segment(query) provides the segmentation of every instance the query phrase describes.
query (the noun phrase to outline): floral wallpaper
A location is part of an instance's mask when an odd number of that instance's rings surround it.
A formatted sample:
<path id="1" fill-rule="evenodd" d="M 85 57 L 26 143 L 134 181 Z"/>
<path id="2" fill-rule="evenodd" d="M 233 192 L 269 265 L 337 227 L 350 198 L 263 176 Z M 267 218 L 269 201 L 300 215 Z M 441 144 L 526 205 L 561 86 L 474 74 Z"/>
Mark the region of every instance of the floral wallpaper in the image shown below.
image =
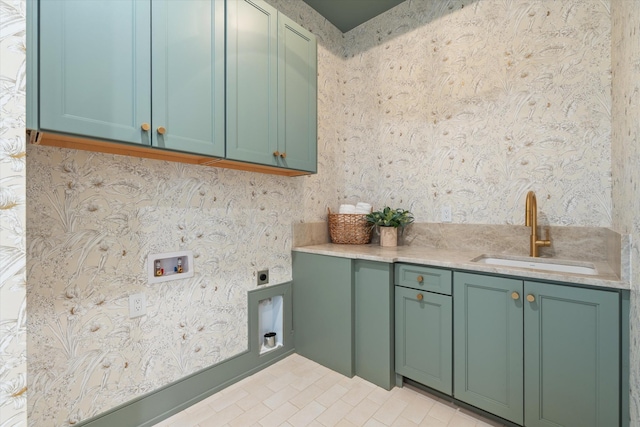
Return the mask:
<path id="1" fill-rule="evenodd" d="M 25 112 L 25 2 L 21 0 L 0 0 L 0 426 L 14 427 L 27 425 L 26 406 L 27 399 L 26 304 L 25 268 L 26 258 L 25 235 L 25 141 L 24 134 Z"/>
<path id="2" fill-rule="evenodd" d="M 640 427 L 640 240 L 640 189 L 637 183 L 640 179 L 640 101 L 639 95 L 640 91 L 640 45 L 637 40 L 640 33 L 640 10 L 635 2 L 619 0 L 613 0 L 611 4 L 612 10 L 612 71 L 613 81 L 612 88 L 613 122 L 612 145 L 613 195 L 613 228 L 618 232 L 631 235 L 631 277 L 630 350 L 630 415 L 632 427 Z"/>
<path id="3" fill-rule="evenodd" d="M 247 291 L 256 286 L 256 271 L 269 267 L 271 284 L 291 280 L 290 239 L 291 223 L 303 215 L 295 200 L 303 193 L 302 180 L 238 172 L 205 167 L 29 145 L 27 185 L 28 289 L 29 425 L 69 425 L 247 350 Z M 194 278 L 147 284 L 147 254 L 178 251 L 194 251 Z M 139 291 L 146 294 L 147 316 L 129 319 L 128 296 Z"/>
<path id="4" fill-rule="evenodd" d="M 640 18 L 632 3 L 621 0 L 478 0 L 408 1 L 344 35 L 300 0 L 267 0 L 318 36 L 318 175 L 288 178 L 29 145 L 26 184 L 24 153 L 24 0 L 0 0 L 0 265 L 0 426 L 22 426 L 27 425 L 72 425 L 246 349 L 246 291 L 255 286 L 254 271 L 269 267 L 272 284 L 290 280 L 291 223 L 325 221 L 327 206 L 335 208 L 345 200 L 410 207 L 419 222 L 439 222 L 441 206 L 452 206 L 454 223 L 522 224 L 524 194 L 531 188 L 537 191 L 541 220 L 556 225 L 611 226 L 640 240 L 636 217 L 638 194 L 631 181 L 639 180 L 635 99 L 637 47 L 625 36 L 639 27 Z M 147 253 L 193 249 L 196 272 L 194 278 L 148 285 L 144 276 Z M 128 294 L 145 292 L 148 315 L 133 319 L 128 318 Z M 631 366 L 639 366 L 638 301 L 633 293 Z M 632 427 L 640 426 L 640 372 L 632 371 Z M 634 245 L 634 271 L 640 271 L 640 254 Z M 633 285 L 637 292 L 640 279 L 635 272 Z M 29 284 L 25 287 L 25 251 Z"/>
<path id="5" fill-rule="evenodd" d="M 611 19 L 607 1 L 593 0 L 476 0 L 448 0 L 440 1 L 407 1 L 345 34 L 347 76 L 341 83 L 343 98 L 340 113 L 348 119 L 344 144 L 345 199 L 364 199 L 379 207 L 385 204 L 411 209 L 418 222 L 440 222 L 442 206 L 451 206 L 455 223 L 523 224 L 526 191 L 536 190 L 542 222 L 556 225 L 609 226 L 611 222 L 611 164 L 610 157 L 611 111 L 610 79 Z"/>

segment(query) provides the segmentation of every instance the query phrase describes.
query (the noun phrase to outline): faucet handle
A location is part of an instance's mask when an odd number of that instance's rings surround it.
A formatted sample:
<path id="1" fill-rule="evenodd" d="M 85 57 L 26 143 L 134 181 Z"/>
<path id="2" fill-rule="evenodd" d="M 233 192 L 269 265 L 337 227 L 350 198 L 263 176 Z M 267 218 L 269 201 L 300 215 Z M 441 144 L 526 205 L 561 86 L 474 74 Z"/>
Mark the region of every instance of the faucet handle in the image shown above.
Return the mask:
<path id="1" fill-rule="evenodd" d="M 549 227 L 545 227 L 545 236 L 544 240 L 537 240 L 536 243 L 537 246 L 549 247 L 551 246 L 550 235 L 550 231 Z"/>

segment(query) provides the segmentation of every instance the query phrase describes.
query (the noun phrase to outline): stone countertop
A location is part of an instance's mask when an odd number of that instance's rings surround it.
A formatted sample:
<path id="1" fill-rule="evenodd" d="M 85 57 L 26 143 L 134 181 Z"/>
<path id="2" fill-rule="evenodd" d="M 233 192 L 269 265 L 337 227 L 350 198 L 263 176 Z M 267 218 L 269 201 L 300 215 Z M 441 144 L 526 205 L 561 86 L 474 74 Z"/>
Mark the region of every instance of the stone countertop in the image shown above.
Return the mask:
<path id="1" fill-rule="evenodd" d="M 491 265 L 474 262 L 472 260 L 483 255 L 498 256 L 507 258 L 510 256 L 503 254 L 486 254 L 478 252 L 453 251 L 430 248 L 406 246 L 390 247 L 383 247 L 374 244 L 364 245 L 347 245 L 326 243 L 317 245 L 294 247 L 293 251 L 347 258 L 392 263 L 400 262 L 469 271 L 489 273 L 535 279 L 570 283 L 604 288 L 629 290 L 630 286 L 628 282 L 622 281 L 606 262 L 592 262 L 598 271 L 598 275 L 590 275 L 547 271 L 525 268 Z M 580 262 L 575 260 L 561 260 L 573 263 Z"/>

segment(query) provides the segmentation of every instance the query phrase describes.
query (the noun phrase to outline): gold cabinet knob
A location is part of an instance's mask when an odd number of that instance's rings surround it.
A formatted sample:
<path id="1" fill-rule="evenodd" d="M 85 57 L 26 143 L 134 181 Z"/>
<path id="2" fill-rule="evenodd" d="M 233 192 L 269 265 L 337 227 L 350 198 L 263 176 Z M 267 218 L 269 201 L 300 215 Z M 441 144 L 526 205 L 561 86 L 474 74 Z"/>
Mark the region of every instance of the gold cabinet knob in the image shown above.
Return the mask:
<path id="1" fill-rule="evenodd" d="M 275 151 L 274 150 L 273 155 L 276 157 L 280 156 L 280 152 L 279 151 Z"/>
<path id="2" fill-rule="evenodd" d="M 512 299 L 517 300 L 521 297 L 520 296 L 519 293 L 514 291 L 511 295 Z"/>
<path id="3" fill-rule="evenodd" d="M 150 130 L 150 124 L 148 123 L 142 123 L 141 128 L 145 132 Z"/>
<path id="4" fill-rule="evenodd" d="M 157 132 L 162 135 L 164 135 L 166 132 L 166 128 L 162 126 L 161 126 L 157 128 Z"/>
<path id="5" fill-rule="evenodd" d="M 421 294 L 417 294 L 417 297 L 416 297 L 418 301 L 422 301 L 423 299 L 423 295 Z"/>
<path id="6" fill-rule="evenodd" d="M 416 277 L 417 281 L 417 282 L 422 283 L 423 281 L 424 280 L 422 275 L 420 275 Z"/>
<path id="7" fill-rule="evenodd" d="M 528 294 L 526 298 L 527 300 L 527 301 L 531 303 L 535 301 L 535 296 L 531 294 L 529 294 L 529 296 Z"/>
<path id="8" fill-rule="evenodd" d="M 284 159 L 286 158 L 286 152 L 284 152 L 280 154 L 280 157 Z"/>

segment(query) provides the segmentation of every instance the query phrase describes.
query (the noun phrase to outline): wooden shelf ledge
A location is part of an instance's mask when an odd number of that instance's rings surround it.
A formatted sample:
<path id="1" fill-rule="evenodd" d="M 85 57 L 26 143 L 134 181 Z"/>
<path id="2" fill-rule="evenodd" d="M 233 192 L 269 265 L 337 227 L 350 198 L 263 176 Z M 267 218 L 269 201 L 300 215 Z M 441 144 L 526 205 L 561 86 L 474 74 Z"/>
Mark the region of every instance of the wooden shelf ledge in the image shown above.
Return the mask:
<path id="1" fill-rule="evenodd" d="M 31 130 L 27 130 L 29 143 L 48 146 L 129 156 L 158 160 L 210 166 L 221 168 L 291 177 L 296 176 L 310 175 L 310 172 L 280 168 L 276 167 L 236 161 L 222 158 L 218 158 L 186 153 L 158 148 L 116 142 L 96 140 L 59 134 Z"/>

